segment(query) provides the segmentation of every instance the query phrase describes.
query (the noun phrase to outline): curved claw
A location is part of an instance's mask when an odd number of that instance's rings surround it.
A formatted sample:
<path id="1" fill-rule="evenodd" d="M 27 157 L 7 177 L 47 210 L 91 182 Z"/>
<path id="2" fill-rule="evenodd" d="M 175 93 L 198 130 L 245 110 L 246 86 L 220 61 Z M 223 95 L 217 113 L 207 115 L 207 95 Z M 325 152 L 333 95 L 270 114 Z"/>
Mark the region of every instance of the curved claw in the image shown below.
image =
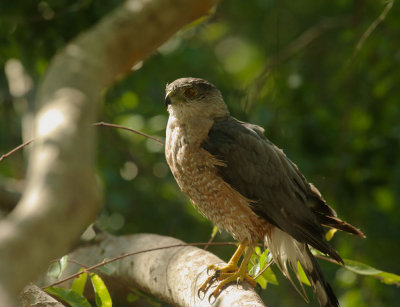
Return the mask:
<path id="1" fill-rule="evenodd" d="M 209 303 L 212 304 L 216 301 L 219 295 L 222 291 L 229 283 L 234 282 L 238 284 L 246 280 L 254 287 L 256 286 L 256 282 L 253 278 L 248 275 L 247 270 L 247 266 L 250 260 L 252 253 L 252 248 L 247 249 L 244 256 L 242 261 L 240 267 L 237 266 L 238 262 L 244 251 L 248 243 L 247 241 L 243 241 L 239 246 L 235 253 L 226 265 L 218 266 L 220 265 L 211 265 L 207 267 L 207 273 L 209 276 L 199 289 L 198 293 L 199 299 L 201 291 L 205 294 L 214 282 L 218 280 L 218 285 L 210 295 L 208 298 Z M 214 270 L 216 272 L 212 275 L 210 275 L 210 270 Z"/>
<path id="2" fill-rule="evenodd" d="M 210 305 L 213 305 L 215 302 L 217 298 L 218 297 L 214 295 L 214 291 L 213 294 L 212 292 L 208 298 L 208 301 Z M 211 299 L 214 298 L 213 300 Z"/>
<path id="3" fill-rule="evenodd" d="M 202 300 L 204 299 L 205 295 L 206 292 L 201 290 L 203 289 L 201 288 L 200 287 L 197 294 L 199 299 Z M 203 296 L 201 296 L 201 293 L 203 293 Z"/>
<path id="4" fill-rule="evenodd" d="M 200 299 L 204 299 L 205 294 L 211 286 L 218 278 L 219 274 L 215 273 L 207 278 L 206 280 L 199 289 L 197 294 Z M 204 294 L 203 298 L 201 298 L 200 293 L 204 293 Z"/>

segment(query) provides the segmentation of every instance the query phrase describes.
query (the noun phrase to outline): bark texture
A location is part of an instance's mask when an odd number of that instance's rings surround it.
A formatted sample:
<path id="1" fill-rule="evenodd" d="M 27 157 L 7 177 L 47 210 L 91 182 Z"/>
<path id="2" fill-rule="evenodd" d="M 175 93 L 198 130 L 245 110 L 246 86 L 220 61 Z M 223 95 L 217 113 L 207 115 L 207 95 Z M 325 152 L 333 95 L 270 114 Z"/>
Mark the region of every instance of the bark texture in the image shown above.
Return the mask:
<path id="1" fill-rule="evenodd" d="M 177 306 L 210 306 L 208 298 L 211 292 L 210 288 L 204 298 L 200 299 L 197 294 L 199 287 L 207 277 L 207 265 L 224 262 L 216 256 L 202 249 L 191 246 L 180 246 L 145 252 L 117 260 L 110 267 L 114 272 L 107 276 L 99 270 L 95 271 L 104 277 L 107 286 L 113 293 L 118 292 L 122 298 L 126 296 L 132 288 L 137 288 L 162 300 Z M 111 259 L 127 253 L 138 252 L 161 247 L 165 247 L 186 243 L 174 238 L 150 234 L 138 234 L 120 237 L 107 235 L 98 244 L 80 248 L 70 254 L 68 258 L 86 266 L 91 266 L 101 262 L 105 259 Z M 232 284 L 225 289 L 213 305 L 221 307 L 242 306 L 265 306 L 259 296 L 248 284 L 238 285 Z M 79 270 L 80 266 L 71 262 L 61 278 L 71 275 Z"/>

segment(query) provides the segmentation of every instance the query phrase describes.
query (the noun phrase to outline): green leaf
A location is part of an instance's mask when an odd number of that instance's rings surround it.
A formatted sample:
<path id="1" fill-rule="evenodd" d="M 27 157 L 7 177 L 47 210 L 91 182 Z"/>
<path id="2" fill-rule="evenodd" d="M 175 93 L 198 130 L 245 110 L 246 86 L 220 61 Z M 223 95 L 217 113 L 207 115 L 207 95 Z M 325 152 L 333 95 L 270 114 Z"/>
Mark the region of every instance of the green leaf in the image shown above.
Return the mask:
<path id="1" fill-rule="evenodd" d="M 345 268 L 351 271 L 361 275 L 376 275 L 380 273 L 382 273 L 382 271 L 374 268 L 370 266 L 360 262 L 352 260 L 346 259 L 344 260 L 345 264 Z"/>
<path id="2" fill-rule="evenodd" d="M 257 245 L 254 249 L 254 251 L 257 256 L 261 256 L 262 252 L 261 253 L 261 248 L 258 246 Z"/>
<path id="3" fill-rule="evenodd" d="M 260 275 L 256 280 L 256 282 L 260 285 L 263 290 L 265 290 L 267 287 L 268 282 L 267 281 L 263 276 L 264 275 Z"/>
<path id="4" fill-rule="evenodd" d="M 337 231 L 338 230 L 333 228 L 329 230 L 325 235 L 326 240 L 329 241 L 331 240 Z"/>
<path id="5" fill-rule="evenodd" d="M 344 267 L 348 270 L 361 275 L 367 275 L 376 277 L 382 281 L 384 283 L 390 285 L 400 285 L 400 276 L 396 274 L 382 271 L 363 263 L 357 261 L 346 259 L 343 261 L 345 262 L 345 266 Z"/>
<path id="6" fill-rule="evenodd" d="M 260 261 L 259 263 L 260 258 L 257 254 L 256 250 L 254 250 L 252 255 L 251 256 L 250 260 L 248 264 L 248 268 L 247 268 L 250 275 L 254 276 L 258 274 L 260 271 Z"/>
<path id="7" fill-rule="evenodd" d="M 104 274 L 109 275 L 113 274 L 116 270 L 118 266 L 116 261 L 112 261 L 114 262 L 111 262 L 99 267 L 99 268 Z M 107 260 L 106 258 L 105 260 Z"/>
<path id="8" fill-rule="evenodd" d="M 298 261 L 297 263 L 297 268 L 299 273 L 300 279 L 301 282 L 309 286 L 311 286 L 311 285 L 301 265 Z"/>
<path id="9" fill-rule="evenodd" d="M 126 298 L 129 303 L 132 303 L 136 301 L 140 298 L 140 296 L 136 294 L 131 292 L 131 293 L 128 294 Z"/>
<path id="10" fill-rule="evenodd" d="M 87 273 L 83 273 L 81 274 L 73 280 L 72 286 L 71 289 L 76 292 L 82 295 L 84 291 L 87 280 Z M 83 271 L 84 270 L 83 268 L 79 271 Z"/>
<path id="11" fill-rule="evenodd" d="M 50 264 L 47 274 L 50 276 L 58 279 L 66 268 L 67 264 L 68 255 L 67 255 L 65 256 L 64 256 L 57 261 L 54 262 Z"/>
<path id="12" fill-rule="evenodd" d="M 271 283 L 275 285 L 279 285 L 279 283 L 274 272 L 273 272 L 271 268 L 269 268 L 265 270 L 261 276 L 263 276 L 268 283 Z"/>
<path id="13" fill-rule="evenodd" d="M 90 275 L 95 295 L 96 306 L 99 307 L 111 307 L 112 305 L 112 301 L 109 293 L 108 290 L 100 276 L 94 273 L 91 273 Z"/>
<path id="14" fill-rule="evenodd" d="M 266 261 L 267 257 L 267 250 L 263 252 L 260 256 L 259 260 L 260 270 L 264 269 L 264 267 L 269 263 Z"/>
<path id="15" fill-rule="evenodd" d="M 212 230 L 211 237 L 212 238 L 214 238 L 216 235 L 219 229 L 217 226 L 214 226 Z"/>
<path id="16" fill-rule="evenodd" d="M 58 287 L 48 287 L 44 290 L 48 293 L 52 295 L 73 307 L 91 307 L 90 303 L 88 302 L 86 298 L 81 295 L 73 290 L 69 289 L 66 289 Z"/>
<path id="17" fill-rule="evenodd" d="M 390 285 L 395 285 L 400 286 L 400 276 L 392 273 L 385 272 L 381 272 L 376 275 L 383 283 Z"/>
<path id="18" fill-rule="evenodd" d="M 253 254 L 251 259 L 248 265 L 248 271 L 250 275 L 254 276 L 258 274 L 260 270 L 259 264 L 257 256 L 256 256 Z"/>

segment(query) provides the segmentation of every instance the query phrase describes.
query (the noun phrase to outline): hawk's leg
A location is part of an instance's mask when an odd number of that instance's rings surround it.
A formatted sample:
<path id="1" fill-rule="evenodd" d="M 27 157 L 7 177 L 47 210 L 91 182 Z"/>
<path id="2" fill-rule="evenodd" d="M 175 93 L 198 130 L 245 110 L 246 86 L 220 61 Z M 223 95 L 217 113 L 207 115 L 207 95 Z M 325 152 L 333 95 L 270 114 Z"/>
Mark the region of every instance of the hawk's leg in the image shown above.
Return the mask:
<path id="1" fill-rule="evenodd" d="M 204 294 L 215 280 L 219 282 L 217 286 L 210 296 L 209 299 L 213 298 L 211 297 L 217 298 L 225 286 L 231 282 L 242 283 L 245 279 L 251 286 L 256 287 L 256 282 L 253 278 L 248 275 L 247 271 L 247 267 L 251 257 L 252 253 L 252 248 L 248 248 L 245 254 L 242 262 L 239 268 L 237 265 L 245 249 L 249 242 L 242 242 L 226 266 L 210 265 L 207 269 L 212 269 L 216 272 L 208 278 L 202 285 L 199 290 L 199 295 L 202 291 Z"/>

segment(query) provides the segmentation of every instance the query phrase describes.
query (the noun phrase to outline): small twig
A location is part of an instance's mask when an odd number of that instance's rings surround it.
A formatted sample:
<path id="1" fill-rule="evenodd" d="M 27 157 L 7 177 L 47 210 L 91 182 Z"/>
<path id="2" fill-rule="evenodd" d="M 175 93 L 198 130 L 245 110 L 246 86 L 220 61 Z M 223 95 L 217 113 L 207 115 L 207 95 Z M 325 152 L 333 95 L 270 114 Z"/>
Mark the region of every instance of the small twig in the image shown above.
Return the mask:
<path id="1" fill-rule="evenodd" d="M 253 278 L 256 279 L 266 271 L 274 262 L 274 260 L 271 260 L 258 274 Z"/>
<path id="2" fill-rule="evenodd" d="M 337 265 L 344 266 L 344 265 L 329 257 L 318 254 L 313 254 L 315 257 L 321 259 L 332 263 Z"/>
<path id="3" fill-rule="evenodd" d="M 209 240 L 205 246 L 204 245 L 204 250 L 207 250 L 211 243 L 212 243 L 216 236 L 218 231 L 213 231 L 213 232 Z"/>
<path id="4" fill-rule="evenodd" d="M 154 137 L 134 129 L 126 127 L 119 125 L 102 122 L 96 122 L 98 123 L 93 123 L 93 125 L 98 126 L 103 126 L 117 128 L 126 130 L 137 134 L 153 140 L 163 145 L 165 144 L 163 141 Z M 2 155 L 0 158 L 0 162 L 7 158 L 19 150 L 33 142 L 36 139 L 34 138 L 16 147 L 7 153 Z"/>
<path id="5" fill-rule="evenodd" d="M 77 272 L 44 287 L 41 288 L 44 290 L 48 287 L 52 287 L 60 284 L 77 277 L 84 273 L 88 273 L 100 267 L 127 257 L 145 253 L 159 250 L 172 248 L 192 246 L 211 246 L 235 245 L 238 243 L 236 242 L 198 242 L 196 243 L 184 243 L 171 245 L 160 247 L 134 252 L 123 254 L 114 258 L 108 259 L 89 267 L 78 262 L 72 259 L 68 259 L 68 262 L 74 263 L 84 268 L 84 270 Z M 323 256 L 316 253 L 314 256 L 323 260 L 339 265 L 343 266 L 333 259 L 329 257 Z M 253 278 L 256 279 L 266 271 L 274 262 L 274 260 L 272 260 Z"/>
<path id="6" fill-rule="evenodd" d="M 394 0 L 389 0 L 381 13 L 371 24 L 363 34 L 358 42 L 354 51 L 352 55 L 348 60 L 346 64 L 346 66 L 350 64 L 350 63 L 355 57 L 359 51 L 360 51 L 366 40 L 376 28 L 386 17 L 389 12 L 393 6 L 393 4 Z"/>
<path id="7" fill-rule="evenodd" d="M 117 128 L 129 131 L 145 137 L 153 140 L 159 143 L 164 145 L 166 143 L 161 140 L 149 135 L 134 129 L 119 125 L 102 122 L 96 122 L 98 123 L 93 123 L 93 125 L 98 126 L 104 126 L 108 127 Z"/>
<path id="8" fill-rule="evenodd" d="M 7 158 L 19 150 L 33 142 L 36 139 L 32 139 L 18 146 L 9 152 L 5 154 L 3 154 L 0 158 L 0 162 Z"/>
<path id="9" fill-rule="evenodd" d="M 199 243 L 184 243 L 155 248 L 144 250 L 136 252 L 127 253 L 107 260 L 103 260 L 103 261 L 92 266 L 88 267 L 83 271 L 78 272 L 73 274 L 42 288 L 44 290 L 45 288 L 54 286 L 63 283 L 80 275 L 83 273 L 88 272 L 110 263 L 127 257 L 136 255 L 149 252 L 165 249 L 172 248 L 180 247 L 195 246 L 201 246 L 209 244 L 210 245 L 235 245 L 237 242 L 215 242 L 207 243 L 201 242 Z"/>
<path id="10" fill-rule="evenodd" d="M 68 259 L 67 262 L 75 264 L 80 266 L 86 270 L 87 266 L 77 261 L 72 259 Z"/>

